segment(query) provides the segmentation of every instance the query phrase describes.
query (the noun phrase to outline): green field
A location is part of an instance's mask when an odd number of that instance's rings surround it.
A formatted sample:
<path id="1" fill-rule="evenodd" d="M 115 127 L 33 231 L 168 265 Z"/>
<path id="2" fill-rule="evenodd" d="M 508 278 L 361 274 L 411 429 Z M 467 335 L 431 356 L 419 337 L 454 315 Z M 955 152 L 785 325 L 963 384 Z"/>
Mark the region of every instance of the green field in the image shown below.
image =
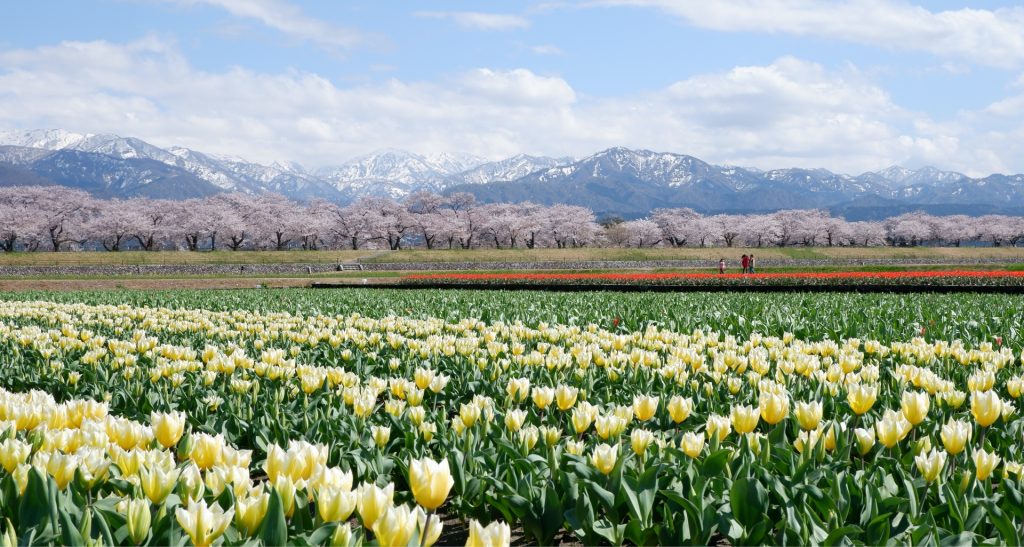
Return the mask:
<path id="1" fill-rule="evenodd" d="M 374 250 L 346 251 L 238 251 L 194 252 L 172 251 L 144 252 L 108 252 L 14 253 L 0 254 L 0 265 L 48 266 L 59 265 L 212 264 L 309 263 L 334 263 L 358 261 L 366 263 L 414 262 L 542 262 L 688 260 L 716 260 L 723 257 L 736 262 L 742 254 L 752 253 L 762 259 L 865 259 L 869 258 L 946 259 L 955 264 L 957 260 L 984 258 L 1019 259 L 1024 263 L 1024 247 L 927 247 L 895 248 L 889 247 L 843 248 L 838 247 L 788 248 L 666 248 L 644 249 L 602 248 L 567 249 L 525 249 L 413 250 L 388 251 Z"/>
<path id="2" fill-rule="evenodd" d="M 653 322 L 674 330 L 688 331 L 697 328 L 721 329 L 741 337 L 756 332 L 780 336 L 788 331 L 803 337 L 822 338 L 873 337 L 886 342 L 912 337 L 922 325 L 936 338 L 978 342 L 1000 334 L 1012 348 L 1024 346 L 1024 295 L 803 293 L 781 294 L 731 293 L 563 293 L 520 291 L 341 289 L 243 289 L 239 290 L 46 292 L 36 291 L 3 294 L 2 299 L 137 305 L 151 307 L 192 308 L 215 311 L 250 310 L 265 312 L 281 311 L 298 314 L 343 314 L 358 312 L 367 316 L 436 317 L 455 322 L 470 316 L 485 321 L 522 321 L 532 326 L 540 322 L 580 324 L 594 323 L 609 329 L 617 316 L 623 329 L 638 330 Z"/>

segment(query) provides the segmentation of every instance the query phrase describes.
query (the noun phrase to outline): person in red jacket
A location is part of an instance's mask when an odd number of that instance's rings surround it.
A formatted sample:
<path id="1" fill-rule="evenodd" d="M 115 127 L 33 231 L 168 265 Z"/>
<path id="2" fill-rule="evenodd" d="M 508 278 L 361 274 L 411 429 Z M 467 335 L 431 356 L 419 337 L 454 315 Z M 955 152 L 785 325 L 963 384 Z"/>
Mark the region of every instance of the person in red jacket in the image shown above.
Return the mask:
<path id="1" fill-rule="evenodd" d="M 749 259 L 748 257 L 745 253 L 741 258 L 742 273 L 744 274 L 748 273 L 749 263 Z"/>

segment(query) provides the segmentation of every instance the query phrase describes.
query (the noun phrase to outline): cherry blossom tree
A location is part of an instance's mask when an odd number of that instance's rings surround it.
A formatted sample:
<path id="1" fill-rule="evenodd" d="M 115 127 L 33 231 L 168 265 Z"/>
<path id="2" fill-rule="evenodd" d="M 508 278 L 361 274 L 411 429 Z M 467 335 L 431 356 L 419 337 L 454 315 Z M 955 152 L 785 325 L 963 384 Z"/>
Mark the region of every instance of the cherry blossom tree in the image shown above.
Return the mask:
<path id="1" fill-rule="evenodd" d="M 97 242 L 107 251 L 120 251 L 124 245 L 130 241 L 136 224 L 136 213 L 131 207 L 130 201 L 113 199 L 104 201 L 97 201 L 94 213 L 83 224 L 82 229 L 84 240 Z"/>
<path id="2" fill-rule="evenodd" d="M 13 252 L 18 250 L 19 243 L 25 250 L 35 250 L 39 243 L 39 235 L 43 228 L 42 222 L 43 218 L 42 211 L 54 189 L 45 187 L 27 186 L 15 186 L 2 189 L 0 193 L 0 247 L 5 252 Z"/>
<path id="3" fill-rule="evenodd" d="M 676 209 L 657 209 L 652 212 L 650 219 L 659 226 L 666 241 L 674 247 L 681 247 L 686 245 L 688 240 L 693 234 L 693 223 L 703 217 L 692 209 L 686 208 L 678 208 Z"/>

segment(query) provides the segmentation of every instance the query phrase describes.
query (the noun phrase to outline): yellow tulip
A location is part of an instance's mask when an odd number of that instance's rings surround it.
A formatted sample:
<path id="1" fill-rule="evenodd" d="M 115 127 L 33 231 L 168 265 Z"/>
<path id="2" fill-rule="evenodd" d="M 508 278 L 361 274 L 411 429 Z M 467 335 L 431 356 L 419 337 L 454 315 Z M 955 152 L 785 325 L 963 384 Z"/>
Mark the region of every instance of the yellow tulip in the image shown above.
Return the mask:
<path id="1" fill-rule="evenodd" d="M 357 503 L 357 512 L 359 513 L 363 526 L 367 529 L 371 529 L 374 523 L 388 507 L 392 506 L 394 491 L 394 484 L 390 483 L 383 489 L 372 483 L 363 483 L 357 491 L 358 496 Z"/>
<path id="2" fill-rule="evenodd" d="M 633 404 L 633 412 L 636 418 L 641 421 L 646 421 L 651 419 L 656 414 L 659 403 L 659 397 L 655 397 L 643 395 L 639 396 L 635 396 Z"/>
<path id="3" fill-rule="evenodd" d="M 480 417 L 480 407 L 475 404 L 471 403 L 469 404 L 462 404 L 460 407 L 459 417 L 465 427 L 472 427 Z"/>
<path id="4" fill-rule="evenodd" d="M 426 411 L 422 406 L 414 406 L 409 408 L 406 414 L 408 419 L 411 424 L 415 426 L 419 426 L 425 419 Z"/>
<path id="5" fill-rule="evenodd" d="M 695 432 L 687 432 L 682 437 L 680 443 L 680 448 L 685 454 L 691 458 L 697 458 L 703 450 L 705 443 L 705 437 Z"/>
<path id="6" fill-rule="evenodd" d="M 532 400 L 539 409 L 544 410 L 550 405 L 554 398 L 555 392 L 554 388 L 549 387 L 535 386 L 532 391 Z"/>
<path id="7" fill-rule="evenodd" d="M 525 427 L 518 432 L 518 436 L 520 440 L 526 448 L 528 450 L 532 450 L 539 440 L 540 431 L 536 426 L 531 425 Z"/>
<path id="8" fill-rule="evenodd" d="M 337 487 L 321 487 L 317 492 L 316 498 L 318 515 L 325 522 L 340 522 L 348 520 L 351 515 L 356 508 L 358 497 L 358 493 Z"/>
<path id="9" fill-rule="evenodd" d="M 935 481 L 942 472 L 947 456 L 946 452 L 939 450 L 933 450 L 927 453 L 922 453 L 914 457 L 915 464 L 927 483 Z"/>
<path id="10" fill-rule="evenodd" d="M 427 389 L 435 377 L 435 374 L 433 370 L 424 368 L 416 368 L 414 375 L 414 380 L 417 387 L 422 390 Z"/>
<path id="11" fill-rule="evenodd" d="M 180 412 L 160 413 L 155 412 L 151 414 L 151 424 L 154 435 L 159 443 L 165 448 L 175 447 L 183 435 L 186 421 L 186 415 Z"/>
<path id="12" fill-rule="evenodd" d="M 180 471 L 176 469 L 166 470 L 158 465 L 154 465 L 152 468 L 144 466 L 139 469 L 139 478 L 144 493 L 153 505 L 160 505 L 174 489 L 177 483 Z"/>
<path id="13" fill-rule="evenodd" d="M 419 460 L 411 460 L 409 466 L 409 483 L 414 497 L 419 505 L 430 511 L 435 510 L 445 502 L 454 483 L 447 459 L 436 462 L 429 458 L 425 457 Z"/>
<path id="14" fill-rule="evenodd" d="M 518 431 L 522 426 L 526 417 L 526 411 L 519 409 L 509 410 L 505 415 L 504 422 L 508 430 L 513 433 Z"/>
<path id="15" fill-rule="evenodd" d="M 581 441 L 567 440 L 565 445 L 565 449 L 567 453 L 578 456 L 582 454 L 586 444 Z"/>
<path id="16" fill-rule="evenodd" d="M 733 406 L 731 410 L 731 421 L 733 429 L 740 434 L 744 434 L 752 432 L 757 426 L 759 419 L 759 410 L 749 406 Z"/>
<path id="17" fill-rule="evenodd" d="M 930 405 L 930 399 L 928 394 L 923 392 L 903 392 L 901 402 L 901 408 L 904 415 L 911 425 L 915 426 L 923 422 L 927 415 Z"/>
<path id="18" fill-rule="evenodd" d="M 25 463 L 31 453 L 32 448 L 30 444 L 24 442 L 14 437 L 11 437 L 0 443 L 0 463 L 8 474 L 12 474 L 19 464 Z"/>
<path id="19" fill-rule="evenodd" d="M 546 445 L 553 446 L 557 444 L 560 439 L 562 434 L 560 429 L 552 426 L 541 426 L 539 429 L 539 433 L 544 440 Z"/>
<path id="20" fill-rule="evenodd" d="M 213 436 L 203 433 L 198 433 L 193 436 L 192 441 L 192 449 L 189 455 L 190 459 L 202 470 L 207 470 L 222 462 L 223 454 L 225 447 L 225 441 L 222 435 Z"/>
<path id="21" fill-rule="evenodd" d="M 405 505 L 389 507 L 375 522 L 372 529 L 380 546 L 404 546 L 408 544 L 417 528 L 417 522 L 416 515 Z"/>
<path id="22" fill-rule="evenodd" d="M 637 456 L 643 456 L 650 445 L 654 440 L 654 436 L 652 432 L 642 429 L 634 429 L 631 434 L 631 448 Z"/>
<path id="23" fill-rule="evenodd" d="M 972 456 L 976 469 L 976 476 L 977 480 L 982 481 L 988 478 L 1001 461 L 1000 457 L 994 453 L 990 453 L 982 449 L 975 449 Z"/>
<path id="24" fill-rule="evenodd" d="M 435 515 L 429 515 L 420 507 L 415 507 L 414 512 L 417 523 L 417 528 L 420 534 L 415 544 L 425 547 L 430 547 L 435 544 L 440 537 L 443 530 L 443 524 L 440 518 Z"/>
<path id="25" fill-rule="evenodd" d="M 181 470 L 178 483 L 180 496 L 186 500 L 196 500 L 201 499 L 205 491 L 205 486 L 198 466 L 193 462 Z"/>
<path id="26" fill-rule="evenodd" d="M 431 422 L 424 422 L 419 426 L 419 430 L 425 441 L 429 442 L 433 437 L 437 430 L 436 425 Z"/>
<path id="27" fill-rule="evenodd" d="M 234 508 L 226 512 L 216 503 L 211 506 L 207 505 L 205 501 L 194 501 L 185 508 L 181 507 L 177 508 L 175 515 L 178 523 L 196 547 L 207 547 L 223 534 L 227 527 L 231 522 L 234 512 Z"/>
<path id="28" fill-rule="evenodd" d="M 672 397 L 667 405 L 670 416 L 674 423 L 680 423 L 686 420 L 692 412 L 693 408 L 693 402 L 691 398 L 684 398 L 678 395 Z"/>
<path id="29" fill-rule="evenodd" d="M 982 427 L 988 427 L 993 423 L 1001 416 L 1002 408 L 1002 402 L 997 394 L 993 391 L 974 391 L 971 395 L 971 412 L 978 424 Z"/>
<path id="30" fill-rule="evenodd" d="M 769 424 L 774 425 L 785 419 L 789 412 L 789 400 L 787 395 L 776 393 L 761 393 L 759 400 L 761 416 L 764 421 Z"/>
<path id="31" fill-rule="evenodd" d="M 857 384 L 849 386 L 847 394 L 847 399 L 853 412 L 858 415 L 862 415 L 872 408 L 875 402 L 877 395 L 877 389 L 876 385 Z"/>
<path id="32" fill-rule="evenodd" d="M 887 409 L 881 420 L 875 423 L 878 441 L 882 443 L 886 448 L 892 448 L 902 440 L 910 430 L 911 426 L 902 413 L 898 413 Z"/>
<path id="33" fill-rule="evenodd" d="M 856 428 L 854 431 L 854 435 L 856 439 L 860 455 L 863 456 L 867 454 L 875 444 L 875 434 L 873 429 Z"/>
<path id="34" fill-rule="evenodd" d="M 618 445 L 614 446 L 602 443 L 594 448 L 590 458 L 591 462 L 602 474 L 607 475 L 611 473 L 616 464 L 618 456 Z"/>
<path id="35" fill-rule="evenodd" d="M 595 421 L 595 429 L 601 439 L 606 440 L 612 436 L 617 436 L 624 429 L 625 425 L 623 420 L 617 416 L 613 415 L 608 415 L 606 416 L 598 416 Z"/>
<path id="36" fill-rule="evenodd" d="M 708 417 L 705 430 L 708 438 L 716 437 L 720 442 L 727 438 L 731 431 L 731 423 L 729 417 L 717 415 L 712 415 Z"/>
<path id="37" fill-rule="evenodd" d="M 963 421 L 950 419 L 941 429 L 940 437 L 947 452 L 954 456 L 962 452 L 970 438 L 972 432 L 970 424 Z"/>
<path id="38" fill-rule="evenodd" d="M 509 547 L 511 540 L 511 531 L 509 525 L 503 522 L 497 521 L 491 523 L 485 527 L 481 525 L 477 520 L 471 518 L 469 528 L 469 536 L 466 543 L 466 547 Z"/>
<path id="39" fill-rule="evenodd" d="M 237 497 L 235 501 L 235 516 L 234 520 L 237 527 L 246 535 L 251 537 L 256 533 L 263 521 L 269 505 L 270 494 L 261 489 L 247 495 Z"/>
<path id="40" fill-rule="evenodd" d="M 801 430 L 798 434 L 794 442 L 794 447 L 798 453 L 802 453 L 806 450 L 811 450 L 820 441 L 822 433 L 821 429 L 809 430 L 811 431 Z"/>
<path id="41" fill-rule="evenodd" d="M 57 484 L 59 490 L 63 490 L 70 482 L 74 478 L 75 472 L 81 463 L 80 458 L 75 455 L 68 455 L 58 452 L 50 453 L 45 463 L 45 471 L 51 475 Z"/>
<path id="42" fill-rule="evenodd" d="M 371 426 L 371 437 L 377 446 L 382 449 L 385 447 L 390 439 L 390 435 L 391 431 L 389 426 Z"/>
<path id="43" fill-rule="evenodd" d="M 573 410 L 571 419 L 574 429 L 577 434 L 581 434 L 587 431 L 594 420 L 594 413 L 586 409 L 578 407 Z"/>
<path id="44" fill-rule="evenodd" d="M 811 402 L 797 402 L 795 405 L 794 413 L 801 428 L 806 431 L 817 429 L 822 418 L 823 412 L 823 404 L 819 401 Z"/>
<path id="45" fill-rule="evenodd" d="M 578 390 L 577 388 L 564 385 L 559 385 L 556 391 L 556 403 L 559 410 L 565 411 L 573 407 L 576 402 L 578 394 Z"/>
<path id="46" fill-rule="evenodd" d="M 352 536 L 352 527 L 347 523 L 344 522 L 339 524 L 330 541 L 330 546 L 347 547 L 351 544 Z"/>

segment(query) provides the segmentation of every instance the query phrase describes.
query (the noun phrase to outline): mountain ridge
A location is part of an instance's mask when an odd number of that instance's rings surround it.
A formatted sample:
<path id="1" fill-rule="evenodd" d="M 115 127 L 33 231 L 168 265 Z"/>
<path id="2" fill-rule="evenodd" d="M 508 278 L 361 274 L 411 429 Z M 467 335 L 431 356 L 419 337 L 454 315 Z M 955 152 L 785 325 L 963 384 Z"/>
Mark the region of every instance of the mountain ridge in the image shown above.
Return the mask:
<path id="1" fill-rule="evenodd" d="M 232 190 L 252 194 L 276 192 L 296 200 L 325 199 L 342 203 L 369 196 L 399 199 L 423 190 L 439 193 L 469 192 L 482 201 L 533 201 L 544 204 L 563 203 L 587 206 L 601 214 L 635 218 L 661 207 L 689 207 L 702 212 L 752 212 L 794 208 L 825 208 L 855 216 L 874 215 L 869 211 L 917 209 L 1024 214 L 1024 175 L 993 174 L 979 179 L 929 166 L 917 170 L 894 166 L 857 175 L 839 174 L 820 168 L 762 169 L 712 164 L 685 154 L 614 147 L 578 159 L 520 155 L 494 161 L 466 154 L 450 153 L 426 155 L 389 148 L 349 159 L 336 166 L 312 170 L 293 162 L 255 163 L 242 158 L 211 154 L 178 146 L 162 148 L 136 138 L 113 135 L 76 133 L 59 130 L 0 131 L 0 185 L 51 183 L 85 189 L 101 197 L 145 196 L 183 199 Z"/>

